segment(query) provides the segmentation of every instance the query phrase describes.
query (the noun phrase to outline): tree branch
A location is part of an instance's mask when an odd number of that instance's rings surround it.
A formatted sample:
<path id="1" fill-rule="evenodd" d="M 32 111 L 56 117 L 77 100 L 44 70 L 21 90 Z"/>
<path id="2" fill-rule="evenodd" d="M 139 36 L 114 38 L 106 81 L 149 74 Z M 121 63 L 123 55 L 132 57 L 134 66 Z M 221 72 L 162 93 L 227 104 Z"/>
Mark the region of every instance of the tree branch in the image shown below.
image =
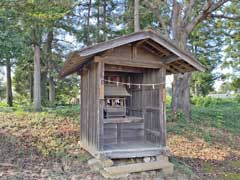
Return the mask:
<path id="1" fill-rule="evenodd" d="M 192 12 L 193 8 L 195 4 L 195 0 L 190 0 L 190 2 L 184 13 L 183 23 L 184 25 L 188 23 L 187 22 Z"/>
<path id="2" fill-rule="evenodd" d="M 196 26 L 197 25 L 202 21 L 208 17 L 209 15 L 210 14 L 227 2 L 230 0 L 219 0 L 218 2 L 214 3 L 212 3 L 212 0 L 206 0 L 203 6 L 201 11 L 200 11 L 199 15 L 194 18 L 190 23 L 186 25 L 186 29 L 188 33 L 192 32 L 192 31 Z"/>
<path id="3" fill-rule="evenodd" d="M 167 27 L 165 22 L 160 14 L 160 13 L 157 6 L 147 0 L 143 0 L 144 5 L 150 9 L 151 9 L 151 10 L 154 14 L 160 23 L 163 29 L 165 37 L 166 36 L 168 36 Z"/>
<path id="4" fill-rule="evenodd" d="M 240 19 L 240 16 L 227 16 L 223 14 L 213 14 L 209 15 L 209 17 L 216 18 L 228 19 L 233 20 Z"/>

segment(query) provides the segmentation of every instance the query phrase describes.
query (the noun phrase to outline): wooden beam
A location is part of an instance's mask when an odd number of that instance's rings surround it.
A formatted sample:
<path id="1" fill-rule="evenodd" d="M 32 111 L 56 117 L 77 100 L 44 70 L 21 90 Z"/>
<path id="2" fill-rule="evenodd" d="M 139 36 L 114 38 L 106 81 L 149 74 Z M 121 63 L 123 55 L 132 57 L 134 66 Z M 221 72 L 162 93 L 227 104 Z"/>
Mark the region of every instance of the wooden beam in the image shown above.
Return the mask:
<path id="1" fill-rule="evenodd" d="M 143 40 L 139 41 L 133 45 L 136 47 L 139 47 L 147 41 L 149 39 L 145 39 Z"/>
<path id="2" fill-rule="evenodd" d="M 137 68 L 133 67 L 123 66 L 110 65 L 106 64 L 105 69 L 106 72 L 122 72 L 137 73 L 142 73 L 144 70 L 144 68 Z"/>
<path id="3" fill-rule="evenodd" d="M 190 64 L 196 68 L 196 69 L 200 71 L 204 71 L 207 69 L 199 62 L 198 62 L 195 58 L 185 51 L 182 50 L 175 45 L 173 43 L 166 39 L 158 36 L 157 34 L 151 33 L 150 35 L 149 33 L 150 39 L 151 39 L 157 43 L 164 46 L 164 47 L 168 49 L 173 53 L 180 57 Z"/>
<path id="4" fill-rule="evenodd" d="M 162 67 L 163 67 L 162 61 L 161 63 L 160 61 L 158 62 L 153 63 L 149 62 L 134 61 L 130 61 L 129 59 L 117 57 L 111 58 L 107 58 L 95 57 L 94 60 L 94 62 L 102 62 L 106 64 L 116 65 L 121 66 L 138 67 L 143 68 L 147 68 L 158 69 Z"/>
<path id="5" fill-rule="evenodd" d="M 155 43 L 150 41 L 146 41 L 146 43 L 153 47 L 162 53 L 166 55 L 170 55 L 171 54 L 167 49 L 163 48 L 159 45 Z"/>
<path id="6" fill-rule="evenodd" d="M 178 72 L 183 73 L 186 71 L 178 66 L 171 64 L 170 67 L 172 67 L 178 71 Z"/>
<path id="7" fill-rule="evenodd" d="M 166 69 L 172 73 L 175 74 L 179 73 L 177 72 L 179 71 L 175 71 L 177 70 L 170 68 L 172 67 L 166 66 Z"/>
<path id="8" fill-rule="evenodd" d="M 126 117 L 124 118 L 116 118 L 104 119 L 104 123 L 106 124 L 107 123 L 130 123 L 143 122 L 143 117 Z"/>
<path id="9" fill-rule="evenodd" d="M 102 57 L 106 57 L 110 55 L 114 50 L 114 48 L 111 48 L 111 49 L 104 51 L 106 52 L 100 53 L 102 54 L 98 56 Z"/>
<path id="10" fill-rule="evenodd" d="M 192 65 L 188 64 L 183 61 L 184 62 L 178 62 L 180 63 L 179 67 L 183 67 L 187 70 L 192 71 L 194 70 L 194 67 Z"/>
<path id="11" fill-rule="evenodd" d="M 137 172 L 153 170 L 160 169 L 164 170 L 165 169 L 170 169 L 170 167 L 173 171 L 173 164 L 172 164 L 165 160 L 160 160 L 158 161 L 142 163 L 130 164 L 118 166 L 107 167 L 103 170 L 111 176 L 121 175 L 123 174 Z"/>
<path id="12" fill-rule="evenodd" d="M 157 56 L 161 57 L 163 56 L 159 54 L 150 48 L 146 46 L 142 46 L 143 48 L 152 53 L 156 55 Z"/>
<path id="13" fill-rule="evenodd" d="M 101 152 L 100 154 L 105 157 L 112 158 L 110 159 L 127 158 L 145 157 L 147 156 L 157 156 L 165 153 L 165 149 L 160 147 L 156 147 L 154 148 L 144 148 L 128 149 L 110 150 L 106 150 Z"/>
<path id="14" fill-rule="evenodd" d="M 163 63 L 168 64 L 169 64 L 176 61 L 182 59 L 175 55 L 169 55 L 171 56 L 162 57 L 161 60 Z"/>

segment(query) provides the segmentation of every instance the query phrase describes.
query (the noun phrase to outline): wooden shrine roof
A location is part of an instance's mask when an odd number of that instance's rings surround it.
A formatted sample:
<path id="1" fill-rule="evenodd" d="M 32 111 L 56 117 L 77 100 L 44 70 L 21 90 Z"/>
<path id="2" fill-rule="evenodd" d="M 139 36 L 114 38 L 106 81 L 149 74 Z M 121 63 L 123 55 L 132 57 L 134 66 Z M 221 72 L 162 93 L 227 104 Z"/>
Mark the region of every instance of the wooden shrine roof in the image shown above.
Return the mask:
<path id="1" fill-rule="evenodd" d="M 118 86 L 115 84 L 106 84 L 104 88 L 105 94 L 105 96 L 112 97 L 124 97 L 131 96 L 127 91 L 125 87 L 125 86 L 120 85 Z"/>
<path id="2" fill-rule="evenodd" d="M 107 41 L 70 53 L 60 73 L 60 76 L 63 77 L 73 73 L 80 70 L 85 64 L 92 60 L 94 56 L 98 55 L 101 53 L 114 48 L 133 43 L 137 43 L 145 49 L 154 54 L 159 55 L 159 61 L 160 61 L 168 66 L 168 74 L 172 74 L 188 72 L 195 71 L 205 71 L 206 69 L 195 57 L 188 52 L 181 49 L 175 44 L 171 41 L 151 30 L 143 30 L 111 40 Z"/>

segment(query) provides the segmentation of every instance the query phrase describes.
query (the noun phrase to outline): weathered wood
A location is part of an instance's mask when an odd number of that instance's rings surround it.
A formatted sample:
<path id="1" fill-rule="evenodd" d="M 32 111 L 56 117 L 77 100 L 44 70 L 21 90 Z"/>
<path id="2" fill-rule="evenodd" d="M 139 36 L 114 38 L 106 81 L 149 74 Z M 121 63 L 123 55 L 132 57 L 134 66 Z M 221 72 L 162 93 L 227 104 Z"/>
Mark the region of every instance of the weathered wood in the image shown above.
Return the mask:
<path id="1" fill-rule="evenodd" d="M 98 159 L 99 159 L 100 155 L 98 151 L 94 148 L 91 147 L 85 143 L 81 141 L 79 142 L 80 148 L 81 148 L 85 150 L 89 153 L 94 157 Z"/>
<path id="2" fill-rule="evenodd" d="M 143 118 L 141 117 L 127 116 L 128 117 L 118 118 L 114 118 L 104 119 L 104 123 L 130 123 L 139 122 L 143 122 Z"/>
<path id="3" fill-rule="evenodd" d="M 117 143 L 117 124 L 105 124 L 104 127 L 104 144 L 113 144 Z"/>
<path id="4" fill-rule="evenodd" d="M 176 65 L 170 64 L 169 67 L 173 68 L 171 69 L 176 69 L 178 72 L 183 73 L 186 71 L 187 70 L 185 70 L 180 67 Z"/>
<path id="5" fill-rule="evenodd" d="M 69 57 L 65 63 L 63 68 L 61 72 L 62 77 L 70 74 L 78 70 L 78 67 L 81 67 L 81 64 L 92 58 L 95 54 L 101 53 L 107 50 L 111 49 L 125 45 L 131 44 L 131 43 L 143 40 L 146 40 L 151 41 L 158 45 L 163 47 L 173 54 L 177 55 L 179 57 L 187 63 L 193 66 L 195 71 L 196 70 L 204 71 L 207 69 L 202 65 L 191 55 L 187 52 L 182 50 L 170 41 L 166 39 L 158 34 L 153 32 L 154 31 L 145 30 L 147 31 L 142 31 L 138 32 L 118 38 L 105 42 L 86 48 L 82 49 L 83 50 L 73 52 Z M 157 51 L 160 51 L 159 48 L 156 48 Z"/>
<path id="6" fill-rule="evenodd" d="M 103 112 L 104 108 L 104 99 L 101 99 L 100 94 L 100 92 L 99 91 L 98 97 L 98 101 L 97 101 L 99 104 L 97 111 L 98 113 L 98 123 L 99 125 L 97 131 L 98 129 L 98 150 L 102 151 L 103 150 L 104 142 L 104 127 L 103 122 L 104 116 Z M 104 64 L 103 62 L 99 62 L 98 65 L 98 88 L 99 90 L 101 86 L 104 85 L 104 81 L 102 81 L 104 78 Z"/>
<path id="7" fill-rule="evenodd" d="M 97 72 L 97 64 L 90 64 L 81 71 L 81 109 L 80 130 L 80 141 L 87 146 L 91 147 L 93 149 L 97 149 L 98 139 L 98 135 L 96 129 L 98 129 L 97 117 L 97 113 L 98 103 L 96 103 L 98 99 L 97 94 L 98 89 L 97 86 L 98 77 Z"/>
<path id="8" fill-rule="evenodd" d="M 159 100 L 160 106 L 159 122 L 160 124 L 160 145 L 164 147 L 166 146 L 166 105 L 165 101 L 166 97 L 165 88 L 165 84 L 163 84 L 159 90 L 160 92 Z M 165 83 L 166 74 L 166 70 L 165 68 L 161 68 L 159 71 L 159 76 L 160 82 L 164 82 Z"/>
<path id="9" fill-rule="evenodd" d="M 121 72 L 136 73 L 140 73 L 144 72 L 144 68 L 138 68 L 134 67 L 122 66 L 110 65 L 106 65 L 105 67 L 105 71 L 108 72 Z"/>
<path id="10" fill-rule="evenodd" d="M 158 45 L 160 44 L 155 44 L 157 43 L 150 41 L 145 42 L 150 45 L 156 49 L 163 53 L 163 54 L 168 56 L 168 55 L 172 53 L 168 50 L 160 46 Z"/>
<path id="11" fill-rule="evenodd" d="M 129 173 L 145 171 L 160 169 L 164 170 L 165 169 L 169 170 L 169 174 L 170 173 L 170 169 L 173 169 L 173 164 L 172 164 L 167 161 L 161 160 L 162 161 L 157 161 L 142 163 L 130 164 L 126 165 L 116 166 L 108 167 L 104 168 L 104 172 L 105 170 L 108 174 L 113 176 L 122 174 Z"/>
<path id="12" fill-rule="evenodd" d="M 159 62 L 161 61 L 155 63 L 149 62 L 131 61 L 129 61 L 129 59 L 122 58 L 118 57 L 110 58 L 103 58 L 99 57 L 95 59 L 94 62 L 102 62 L 106 64 L 117 65 L 128 66 L 133 67 L 148 68 L 157 69 L 163 66 L 162 62 Z"/>
<path id="13" fill-rule="evenodd" d="M 171 55 L 169 56 L 168 56 L 160 58 L 161 61 L 167 64 L 169 64 L 176 61 L 180 60 L 181 59 L 177 56 L 175 55 Z"/>
<path id="14" fill-rule="evenodd" d="M 121 149 L 117 151 L 118 150 L 106 150 L 101 153 L 103 155 L 106 157 L 113 159 L 130 158 L 144 157 L 151 156 L 157 156 L 165 152 L 160 148 L 158 147 L 154 148 L 149 148 L 151 147 L 143 149 L 139 148 L 135 149 Z M 123 146 L 124 148 L 124 145 Z"/>

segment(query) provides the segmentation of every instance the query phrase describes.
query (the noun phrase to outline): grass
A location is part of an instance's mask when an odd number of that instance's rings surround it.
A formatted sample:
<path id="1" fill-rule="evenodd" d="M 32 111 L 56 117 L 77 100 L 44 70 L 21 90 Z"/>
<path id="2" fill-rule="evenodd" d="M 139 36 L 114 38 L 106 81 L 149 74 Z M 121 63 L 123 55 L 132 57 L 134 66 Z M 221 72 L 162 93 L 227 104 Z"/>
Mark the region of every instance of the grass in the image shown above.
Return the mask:
<path id="1" fill-rule="evenodd" d="M 231 180 L 240 179 L 239 167 L 240 155 L 240 103 L 233 100 L 215 100 L 218 102 L 207 103 L 204 105 L 195 104 L 192 108 L 192 117 L 191 121 L 187 121 L 180 116 L 177 122 L 168 122 L 167 126 L 168 136 L 168 145 L 172 153 L 172 157 L 175 158 L 175 166 L 178 167 L 180 162 L 180 164 L 186 164 L 188 168 L 190 167 L 192 171 L 202 177 L 209 179 L 229 179 Z M 170 116 L 170 112 L 168 109 L 168 117 Z"/>

